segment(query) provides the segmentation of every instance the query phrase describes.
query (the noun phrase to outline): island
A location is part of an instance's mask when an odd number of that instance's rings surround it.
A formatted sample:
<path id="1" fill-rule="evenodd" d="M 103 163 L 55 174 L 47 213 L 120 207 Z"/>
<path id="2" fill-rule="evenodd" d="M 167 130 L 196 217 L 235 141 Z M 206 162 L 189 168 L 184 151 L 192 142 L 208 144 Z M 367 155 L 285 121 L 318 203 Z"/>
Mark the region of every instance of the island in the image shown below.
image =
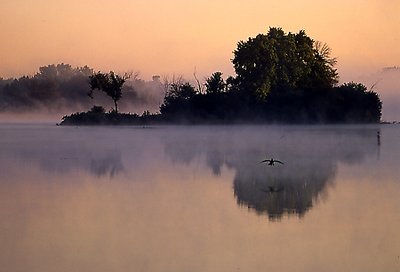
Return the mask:
<path id="1" fill-rule="evenodd" d="M 379 123 L 381 119 L 382 103 L 377 93 L 373 89 L 368 90 L 363 84 L 350 82 L 339 85 L 338 74 L 335 67 L 336 59 L 331 57 L 331 49 L 327 44 L 313 40 L 302 30 L 297 33 L 287 33 L 281 28 L 271 27 L 266 34 L 260 34 L 245 41 L 239 41 L 233 53 L 232 64 L 236 74 L 224 80 L 222 72 L 215 72 L 202 84 L 196 79 L 196 85 L 179 78 L 167 83 L 164 100 L 160 107 L 159 113 L 152 113 L 145 111 L 142 115 L 118 112 L 118 102 L 123 96 L 122 87 L 129 75 L 119 75 L 112 72 L 107 73 L 97 72 L 89 76 L 90 91 L 89 96 L 93 97 L 95 90 L 99 90 L 111 98 L 114 104 L 113 109 L 107 113 L 102 106 L 94 105 L 89 111 L 75 113 L 63 117 L 60 125 L 137 125 L 160 124 L 226 124 L 249 123 L 322 124 Z"/>

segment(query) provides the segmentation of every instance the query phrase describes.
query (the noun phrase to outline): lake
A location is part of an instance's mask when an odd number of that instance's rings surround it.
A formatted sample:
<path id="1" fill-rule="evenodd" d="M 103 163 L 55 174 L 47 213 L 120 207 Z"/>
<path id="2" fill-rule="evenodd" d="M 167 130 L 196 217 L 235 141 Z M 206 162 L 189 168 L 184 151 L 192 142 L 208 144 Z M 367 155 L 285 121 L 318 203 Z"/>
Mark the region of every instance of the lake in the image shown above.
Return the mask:
<path id="1" fill-rule="evenodd" d="M 0 262 L 2 271 L 66 271 L 282 271 L 400 271 L 400 126 L 392 125 L 344 126 L 187 126 L 133 127 L 58 127 L 52 124 L 1 124 L 0 129 Z M 260 161 L 271 158 L 284 162 L 271 165 Z"/>

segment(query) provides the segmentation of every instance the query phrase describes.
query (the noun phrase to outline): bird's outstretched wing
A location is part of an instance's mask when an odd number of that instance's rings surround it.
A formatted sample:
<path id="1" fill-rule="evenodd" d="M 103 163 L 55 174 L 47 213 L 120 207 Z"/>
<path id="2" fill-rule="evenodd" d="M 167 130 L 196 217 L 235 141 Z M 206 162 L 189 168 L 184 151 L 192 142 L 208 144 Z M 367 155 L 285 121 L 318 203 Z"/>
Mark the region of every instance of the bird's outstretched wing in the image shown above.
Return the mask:
<path id="1" fill-rule="evenodd" d="M 284 163 L 278 160 L 274 160 L 275 163 L 285 164 Z"/>
<path id="2" fill-rule="evenodd" d="M 261 163 L 270 162 L 270 159 L 267 159 L 260 162 Z"/>

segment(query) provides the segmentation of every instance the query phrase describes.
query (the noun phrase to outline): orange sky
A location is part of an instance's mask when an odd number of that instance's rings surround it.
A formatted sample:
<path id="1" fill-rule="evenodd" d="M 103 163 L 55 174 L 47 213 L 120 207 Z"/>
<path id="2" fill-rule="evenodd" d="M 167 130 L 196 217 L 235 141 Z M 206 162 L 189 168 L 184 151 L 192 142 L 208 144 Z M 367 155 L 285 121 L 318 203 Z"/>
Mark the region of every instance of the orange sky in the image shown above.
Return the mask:
<path id="1" fill-rule="evenodd" d="M 342 80 L 348 81 L 354 76 L 371 73 L 385 66 L 400 66 L 400 0 L 352 0 L 322 1 L 306 0 L 301 1 L 289 0 L 273 1 L 249 0 L 245 2 L 236 0 L 194 1 L 173 0 L 169 1 L 155 0 L 116 0 L 112 1 L 96 0 L 73 0 L 67 1 L 33 0 L 0 1 L 0 29 L 3 36 L 0 43 L 0 76 L 4 78 L 36 73 L 39 66 L 64 62 L 76 66 L 88 65 L 96 70 L 139 71 L 142 78 L 148 79 L 155 74 L 182 74 L 191 79 L 195 67 L 200 78 L 207 76 L 215 71 L 223 71 L 226 75 L 232 73 L 233 69 L 230 61 L 237 42 L 267 30 L 269 26 L 281 26 L 286 31 L 296 32 L 304 28 L 308 35 L 315 39 L 328 43 L 333 50 L 333 55 L 338 57 L 338 67 Z"/>

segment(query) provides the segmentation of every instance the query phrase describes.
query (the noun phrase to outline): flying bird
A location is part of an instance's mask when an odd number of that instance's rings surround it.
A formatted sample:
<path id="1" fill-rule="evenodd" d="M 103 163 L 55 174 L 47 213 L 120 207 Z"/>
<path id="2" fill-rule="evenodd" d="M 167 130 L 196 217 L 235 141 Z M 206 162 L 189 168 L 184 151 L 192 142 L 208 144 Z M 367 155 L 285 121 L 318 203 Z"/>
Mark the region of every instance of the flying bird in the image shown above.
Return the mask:
<path id="1" fill-rule="evenodd" d="M 271 159 L 267 159 L 260 162 L 260 163 L 264 163 L 267 162 L 269 166 L 270 164 L 272 167 L 276 163 L 284 164 L 284 163 L 278 160 L 274 160 L 272 157 Z"/>
<path id="2" fill-rule="evenodd" d="M 268 190 L 260 189 L 262 191 L 268 193 L 277 193 L 283 191 L 283 187 L 277 187 L 279 188 L 272 186 L 268 186 Z"/>

